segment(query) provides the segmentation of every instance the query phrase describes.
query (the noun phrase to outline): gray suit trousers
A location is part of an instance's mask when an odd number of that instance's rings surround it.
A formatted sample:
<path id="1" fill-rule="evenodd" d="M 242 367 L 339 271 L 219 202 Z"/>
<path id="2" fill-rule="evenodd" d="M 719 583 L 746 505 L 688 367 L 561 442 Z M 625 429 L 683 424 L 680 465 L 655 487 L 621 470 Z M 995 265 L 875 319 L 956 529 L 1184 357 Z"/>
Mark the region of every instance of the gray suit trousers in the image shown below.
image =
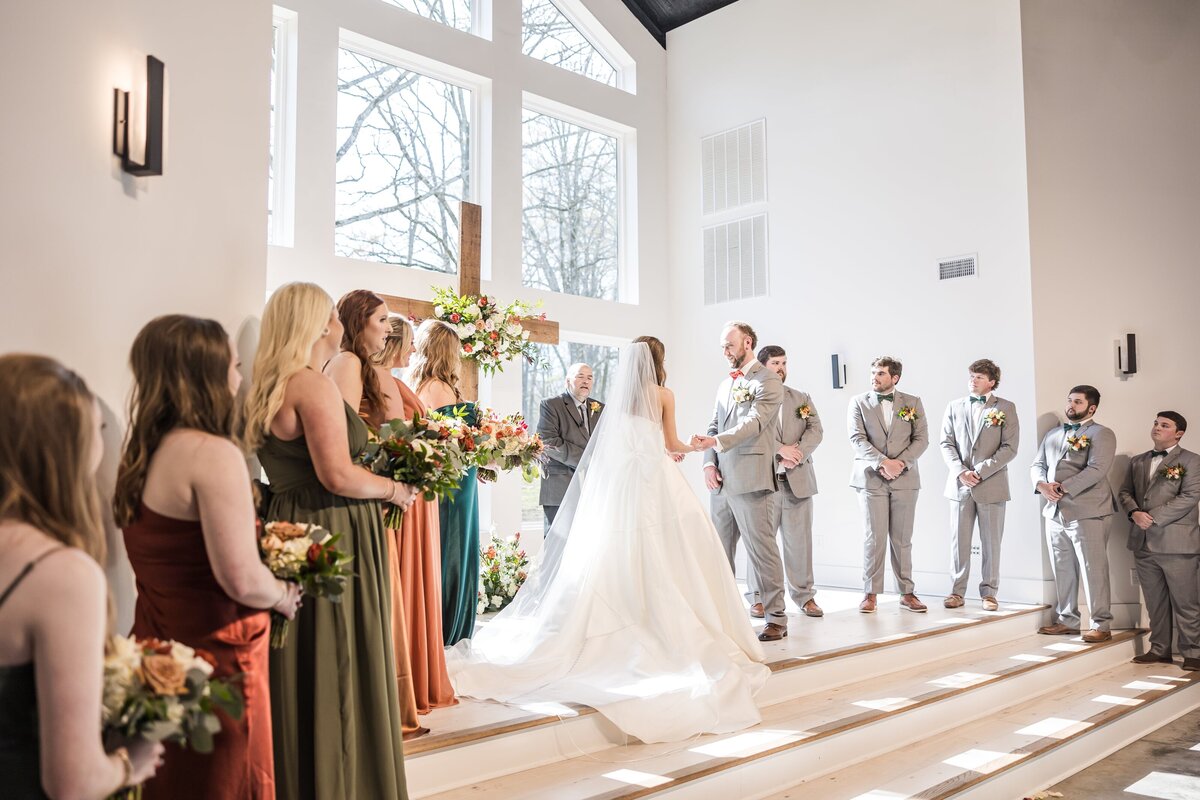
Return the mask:
<path id="1" fill-rule="evenodd" d="M 880 488 L 856 489 L 865 516 L 864 560 L 863 584 L 865 593 L 874 594 L 882 593 L 884 588 L 884 548 L 889 549 L 892 569 L 901 594 L 913 593 L 911 546 L 918 489 L 892 489 L 889 485 Z"/>
<path id="2" fill-rule="evenodd" d="M 1135 552 L 1135 564 L 1145 599 L 1150 622 L 1150 652 L 1160 655 L 1171 655 L 1173 634 L 1178 635 L 1178 651 L 1186 658 L 1200 658 L 1200 585 L 1197 580 L 1200 569 L 1200 555 L 1151 553 L 1142 549 Z"/>
<path id="3" fill-rule="evenodd" d="M 801 607 L 815 596 L 814 584 L 812 538 L 813 506 L 812 497 L 797 498 L 786 481 L 781 481 L 781 488 L 772 498 L 772 525 L 779 533 L 782 544 L 782 558 L 788 593 L 797 606 Z M 761 593 L 756 572 L 751 564 L 747 571 L 747 599 L 752 603 L 760 602 Z"/>
<path id="4" fill-rule="evenodd" d="M 787 618 L 783 590 L 783 567 L 775 540 L 771 508 L 774 491 L 765 490 L 725 496 L 723 492 L 711 495 L 711 512 L 713 521 L 732 568 L 739 539 L 745 540 L 750 566 L 761 588 L 761 601 L 764 605 L 766 621 L 787 627 Z"/>
<path id="5" fill-rule="evenodd" d="M 1007 502 L 1002 501 L 994 503 L 977 503 L 969 494 L 964 500 L 950 500 L 952 534 L 951 539 L 952 571 L 953 582 L 952 593 L 964 597 L 970 572 L 971 545 L 977 520 L 980 537 L 982 560 L 982 573 L 979 591 L 980 598 L 997 596 L 999 580 L 1000 550 Z"/>
<path id="6" fill-rule="evenodd" d="M 1046 535 L 1056 590 L 1056 622 L 1078 629 L 1081 621 L 1078 599 L 1080 573 L 1082 572 L 1086 599 L 1093 629 L 1108 631 L 1111 625 L 1109 567 L 1106 548 L 1107 536 L 1107 521 L 1106 517 L 1077 520 L 1066 524 L 1057 516 L 1046 521 Z"/>

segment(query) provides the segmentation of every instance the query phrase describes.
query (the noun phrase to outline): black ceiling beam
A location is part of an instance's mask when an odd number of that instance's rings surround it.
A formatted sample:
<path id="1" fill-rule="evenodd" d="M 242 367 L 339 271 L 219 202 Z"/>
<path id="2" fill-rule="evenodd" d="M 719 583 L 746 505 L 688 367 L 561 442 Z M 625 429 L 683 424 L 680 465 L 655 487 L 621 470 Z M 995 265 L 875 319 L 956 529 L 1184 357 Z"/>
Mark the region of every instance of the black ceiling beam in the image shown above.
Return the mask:
<path id="1" fill-rule="evenodd" d="M 648 31 L 660 44 L 665 49 L 666 47 L 666 32 L 662 29 L 654 18 L 639 4 L 638 0 L 623 0 L 627 7 Z"/>
<path id="2" fill-rule="evenodd" d="M 627 7 L 659 43 L 666 48 L 666 33 L 713 11 L 736 2 L 736 0 L 622 0 Z"/>

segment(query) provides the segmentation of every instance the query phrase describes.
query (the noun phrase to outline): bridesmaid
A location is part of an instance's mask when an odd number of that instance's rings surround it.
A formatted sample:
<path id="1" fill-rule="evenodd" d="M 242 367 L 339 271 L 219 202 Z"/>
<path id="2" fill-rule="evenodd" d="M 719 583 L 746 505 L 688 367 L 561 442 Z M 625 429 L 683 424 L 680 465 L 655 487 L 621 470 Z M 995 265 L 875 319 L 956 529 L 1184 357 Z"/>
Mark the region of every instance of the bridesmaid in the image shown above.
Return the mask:
<path id="1" fill-rule="evenodd" d="M 268 519 L 315 523 L 342 537 L 338 545 L 351 555 L 354 574 L 340 603 L 313 599 L 291 626 L 286 647 L 271 652 L 271 701 L 278 800 L 365 798 L 407 798 L 395 666 L 390 630 L 390 593 L 380 499 L 406 507 L 414 494 L 413 488 L 370 473 L 351 461 L 367 444 L 367 427 L 321 370 L 337 350 L 343 329 L 328 294 L 313 283 L 289 283 L 274 291 L 263 313 L 260 344 L 254 363 L 252 384 L 243 413 L 241 439 L 245 451 L 256 452 L 272 487 Z"/>
<path id="2" fill-rule="evenodd" d="M 476 468 L 472 467 L 462 481 L 460 488 L 451 498 L 439 500 L 441 546 L 443 642 L 447 647 L 472 636 L 475 619 L 479 572 L 479 531 Z M 467 423 L 476 424 L 479 417 L 475 403 L 462 400 L 458 386 L 461 368 L 461 342 L 455 330 L 446 323 L 435 320 L 425 320 L 416 334 L 415 357 L 410 378 L 424 407 L 449 414 L 456 406 L 465 408 Z"/>
<path id="3" fill-rule="evenodd" d="M 104 575 L 105 539 L 95 475 L 103 454 L 100 407 L 80 377 L 50 358 L 31 355 L 0 355 L 0 775 L 6 800 L 43 800 L 48 797 L 97 800 L 153 777 L 164 753 L 162 744 L 139 741 L 106 754 L 101 741 L 102 676 L 109 596 Z"/>
<path id="4" fill-rule="evenodd" d="M 130 357 L 134 381 L 127 438 L 118 473 L 114 501 L 114 521 L 123 528 L 126 550 L 136 578 L 137 591 L 133 635 L 172 639 L 215 656 L 217 678 L 238 677 L 246 708 L 240 722 L 221 714 L 222 728 L 209 755 L 170 745 L 165 767 L 144 787 L 145 800 L 224 797 L 272 800 L 275 794 L 268 667 L 270 608 L 292 619 L 301 598 L 297 584 L 277 580 L 259 559 L 249 475 L 243 455 L 231 439 L 236 393 L 242 381 L 233 344 L 218 321 L 169 314 L 150 321 L 135 338 Z"/>
<path id="5" fill-rule="evenodd" d="M 390 329 L 388 310 L 382 299 L 368 290 L 355 290 L 342 297 L 338 304 L 338 316 L 343 328 L 341 351 L 330 360 L 324 371 L 337 385 L 344 401 L 358 412 L 371 428 L 378 429 L 386 419 L 386 402 L 379 377 L 370 359 L 384 349 Z M 428 733 L 430 729 L 420 726 L 407 638 L 401 634 L 406 630 L 403 597 L 399 590 L 400 574 L 399 550 L 396 545 L 400 531 L 389 529 L 386 535 L 391 599 L 391 625 L 386 634 L 392 636 L 400 704 L 403 739 L 412 739 Z"/>
<path id="6" fill-rule="evenodd" d="M 418 496 L 403 517 L 402 530 L 395 532 L 394 542 L 399 553 L 400 582 L 393 584 L 393 593 L 401 595 L 405 614 L 401 628 L 398 617 L 393 620 L 394 638 L 406 637 L 418 712 L 424 714 L 435 708 L 451 706 L 457 703 L 447 672 L 442 633 L 439 510 L 437 501 L 427 501 Z M 411 389 L 392 374 L 392 369 L 407 368 L 413 351 L 413 331 L 408 321 L 397 316 L 391 318 L 390 333 L 383 351 L 373 358 L 386 401 L 386 419 L 411 418 L 416 414 L 425 415 L 425 406 Z"/>

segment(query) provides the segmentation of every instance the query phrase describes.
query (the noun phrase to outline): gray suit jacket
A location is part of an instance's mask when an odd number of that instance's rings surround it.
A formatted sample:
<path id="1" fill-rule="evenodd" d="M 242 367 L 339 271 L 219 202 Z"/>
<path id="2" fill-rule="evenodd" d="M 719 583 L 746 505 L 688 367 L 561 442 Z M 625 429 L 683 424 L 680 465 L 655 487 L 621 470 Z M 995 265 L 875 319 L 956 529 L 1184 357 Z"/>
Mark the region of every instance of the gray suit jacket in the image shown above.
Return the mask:
<path id="1" fill-rule="evenodd" d="M 1149 451 L 1131 458 L 1129 472 L 1118 495 L 1121 508 L 1128 514 L 1135 510 L 1142 510 L 1154 516 L 1155 522 L 1146 532 L 1131 522 L 1127 545 L 1130 550 L 1137 551 L 1144 545 L 1147 550 L 1154 553 L 1181 554 L 1200 554 L 1200 511 L 1197 504 L 1200 500 L 1200 455 L 1176 446 L 1163 460 L 1154 476 L 1147 474 L 1151 458 Z M 1180 480 L 1168 480 L 1162 474 L 1164 468 L 1179 465 L 1186 471 Z"/>
<path id="2" fill-rule="evenodd" d="M 1060 482 L 1066 494 L 1058 503 L 1048 503 L 1043 510 L 1043 516 L 1050 520 L 1058 512 L 1064 522 L 1105 517 L 1114 512 L 1114 497 L 1107 478 L 1115 457 L 1116 441 L 1114 431 L 1093 421 L 1086 422 L 1073 436 L 1089 436 L 1090 446 L 1078 451 L 1071 450 L 1067 444 L 1067 436 L 1061 424 L 1050 430 L 1042 440 L 1037 457 L 1031 468 L 1031 479 L 1035 488 L 1039 482 Z"/>
<path id="3" fill-rule="evenodd" d="M 585 430 L 578 415 L 574 397 L 569 393 L 565 392 L 559 396 L 542 400 L 537 430 L 543 441 L 545 461 L 542 471 L 539 499 L 541 505 L 555 506 L 560 505 L 590 438 L 590 431 L 594 431 L 603 410 L 603 403 L 590 397 L 587 403 L 597 402 L 601 408 L 589 414 L 589 428 Z"/>
<path id="4" fill-rule="evenodd" d="M 968 396 L 952 401 L 947 407 L 942 426 L 941 452 L 949 470 L 945 493 L 946 498 L 961 500 L 970 497 L 977 503 L 996 503 L 1011 499 L 1006 465 L 1016 457 L 1019 439 L 1019 424 L 1015 404 L 994 394 L 985 403 L 979 429 L 975 429 L 973 416 L 974 408 Z M 967 470 L 975 471 L 983 480 L 974 487 L 967 487 L 958 480 L 958 475 Z M 1001 426 L 987 425 L 985 417 L 993 410 L 1004 413 L 1005 419 Z"/>
<path id="5" fill-rule="evenodd" d="M 733 495 L 762 491 L 773 491 L 777 488 L 774 458 L 778 411 L 783 398 L 783 386 L 777 375 L 753 359 L 744 371 L 744 377 L 734 380 L 727 377 L 718 388 L 714 413 L 707 432 L 709 436 L 716 437 L 722 449 L 719 454 L 715 448 L 705 451 L 704 464 L 716 464 L 724 481 L 718 492 Z M 739 403 L 734 396 L 736 389 L 749 391 L 749 399 Z"/>
<path id="6" fill-rule="evenodd" d="M 849 437 L 855 454 L 852 471 L 850 486 L 861 489 L 878 489 L 890 484 L 892 488 L 902 490 L 920 489 L 918 459 L 927 449 L 929 442 L 927 421 L 920 397 L 894 390 L 892 418 L 889 429 L 885 429 L 882 406 L 874 390 L 857 396 L 850 401 L 848 412 Z M 887 458 L 902 460 L 907 468 L 900 476 L 889 482 L 879 475 L 878 466 Z M 916 419 L 910 422 L 900 418 L 897 413 L 906 406 L 916 410 Z"/>
<path id="7" fill-rule="evenodd" d="M 818 493 L 812 455 L 823 439 L 823 428 L 815 406 L 808 394 L 784 385 L 784 395 L 779 414 L 776 448 L 780 445 L 797 445 L 806 458 L 796 467 L 786 469 L 783 475 L 794 495 L 799 498 L 810 497 Z M 809 409 L 807 419 L 798 417 L 799 408 L 807 405 Z"/>

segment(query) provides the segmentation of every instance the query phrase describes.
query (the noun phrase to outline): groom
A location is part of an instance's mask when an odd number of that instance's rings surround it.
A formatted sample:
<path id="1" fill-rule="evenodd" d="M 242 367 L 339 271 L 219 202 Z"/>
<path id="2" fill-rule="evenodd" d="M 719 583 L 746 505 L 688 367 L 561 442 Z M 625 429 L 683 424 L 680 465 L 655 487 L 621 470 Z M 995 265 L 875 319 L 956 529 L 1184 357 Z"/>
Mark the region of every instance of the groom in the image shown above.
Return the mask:
<path id="1" fill-rule="evenodd" d="M 760 641 L 775 641 L 787 636 L 782 564 L 773 533 L 771 505 L 777 486 L 774 457 L 777 416 L 784 395 L 782 383 L 776 374 L 762 365 L 755 357 L 756 335 L 748 323 L 728 322 L 721 333 L 721 348 L 732 369 L 718 390 L 715 411 L 706 436 L 692 436 L 692 446 L 705 451 L 705 482 L 711 493 L 712 518 L 732 567 L 738 540 L 745 540 L 751 566 L 758 578 L 760 596 L 767 622 L 758 637 Z"/>

